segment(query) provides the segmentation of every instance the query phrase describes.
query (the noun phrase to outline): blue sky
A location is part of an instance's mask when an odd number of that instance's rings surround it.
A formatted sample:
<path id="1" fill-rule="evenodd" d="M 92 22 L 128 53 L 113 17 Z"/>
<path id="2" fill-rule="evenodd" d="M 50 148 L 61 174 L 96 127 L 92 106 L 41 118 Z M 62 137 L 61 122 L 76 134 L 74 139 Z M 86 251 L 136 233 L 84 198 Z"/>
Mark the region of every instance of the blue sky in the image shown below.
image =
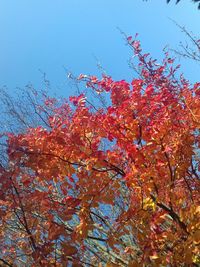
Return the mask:
<path id="1" fill-rule="evenodd" d="M 141 0 L 56 0 L 0 0 L 0 7 L 0 87 L 6 84 L 11 92 L 17 87 L 22 87 L 31 82 L 36 88 L 42 88 L 42 72 L 45 72 L 51 83 L 51 90 L 56 91 L 66 97 L 72 93 L 67 81 L 65 67 L 76 75 L 81 73 L 88 74 L 100 74 L 97 67 L 97 59 L 108 73 L 118 80 L 130 77 L 131 71 L 126 63 L 130 55 L 129 49 L 125 45 L 117 26 L 129 35 L 134 35 L 138 33 L 143 47 L 146 52 L 150 52 L 154 58 L 161 58 L 163 48 L 166 44 L 174 48 L 178 46 L 179 41 L 184 41 L 185 37 L 169 18 L 175 20 L 181 25 L 185 26 L 199 36 L 200 14 L 196 5 L 189 0 L 182 0 L 178 6 L 173 0 L 167 5 L 165 0 L 149 0 L 145 3 Z M 182 60 L 182 69 L 186 76 L 193 81 L 198 80 L 199 67 L 191 62 Z"/>

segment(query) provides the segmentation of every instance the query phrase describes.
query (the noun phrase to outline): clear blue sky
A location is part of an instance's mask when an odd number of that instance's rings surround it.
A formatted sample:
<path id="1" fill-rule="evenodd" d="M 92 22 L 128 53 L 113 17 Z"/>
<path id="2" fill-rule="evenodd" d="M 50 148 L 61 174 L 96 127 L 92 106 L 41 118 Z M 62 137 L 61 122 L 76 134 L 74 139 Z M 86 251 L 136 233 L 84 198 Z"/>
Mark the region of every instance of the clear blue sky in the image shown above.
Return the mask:
<path id="1" fill-rule="evenodd" d="M 117 29 L 118 26 L 129 35 L 133 35 L 137 32 L 144 48 L 145 52 L 151 52 L 153 57 L 160 58 L 164 46 L 168 44 L 172 47 L 177 47 L 179 42 L 186 39 L 185 37 L 169 18 L 176 20 L 180 24 L 185 26 L 196 34 L 200 36 L 200 11 L 197 10 L 197 5 L 193 4 L 190 0 L 182 0 L 179 5 L 175 5 L 175 0 L 171 0 L 170 4 L 167 5 L 165 0 L 149 0 L 146 3 L 140 0 L 30 0 L 0 0 L 0 86 L 7 85 L 11 91 L 18 87 L 23 87 L 30 82 L 38 88 L 42 87 L 42 76 L 39 70 L 45 72 L 51 83 L 54 91 L 59 90 L 65 97 L 71 93 L 63 66 L 70 70 L 75 74 L 85 73 L 86 74 L 98 74 L 96 57 L 109 74 L 113 75 L 115 79 L 121 79 L 130 77 L 130 71 L 127 65 L 127 61 L 130 55 L 130 51 L 125 45 L 122 37 Z M 199 67 L 187 61 L 183 63 L 183 71 L 190 80 L 198 80 L 199 71 Z"/>

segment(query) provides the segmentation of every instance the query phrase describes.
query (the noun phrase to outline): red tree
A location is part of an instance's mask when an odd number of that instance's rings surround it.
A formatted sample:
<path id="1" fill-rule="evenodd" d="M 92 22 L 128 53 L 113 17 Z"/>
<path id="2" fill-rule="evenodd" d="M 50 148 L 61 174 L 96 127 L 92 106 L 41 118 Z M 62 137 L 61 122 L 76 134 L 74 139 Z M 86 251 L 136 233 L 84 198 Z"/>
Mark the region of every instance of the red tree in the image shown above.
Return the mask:
<path id="1" fill-rule="evenodd" d="M 128 37 L 128 43 L 139 60 L 138 77 L 133 79 L 131 83 L 124 81 L 114 81 L 111 77 L 103 76 L 100 80 L 93 76 L 80 75 L 79 80 L 85 81 L 87 86 L 99 95 L 106 94 L 110 101 L 109 107 L 97 108 L 90 104 L 84 94 L 74 97 L 60 105 L 56 100 L 47 97 L 44 104 L 39 110 L 43 112 L 50 108 L 52 112 L 47 118 L 46 126 L 29 128 L 24 133 L 16 134 L 7 133 L 7 164 L 1 167 L 0 210 L 0 260 L 3 266 L 66 266 L 71 263 L 76 266 L 196 266 L 200 263 L 199 246 L 200 239 L 199 170 L 200 84 L 191 85 L 182 76 L 179 81 L 175 77 L 176 68 L 173 68 L 173 60 L 166 55 L 161 65 L 142 52 L 138 41 Z"/>

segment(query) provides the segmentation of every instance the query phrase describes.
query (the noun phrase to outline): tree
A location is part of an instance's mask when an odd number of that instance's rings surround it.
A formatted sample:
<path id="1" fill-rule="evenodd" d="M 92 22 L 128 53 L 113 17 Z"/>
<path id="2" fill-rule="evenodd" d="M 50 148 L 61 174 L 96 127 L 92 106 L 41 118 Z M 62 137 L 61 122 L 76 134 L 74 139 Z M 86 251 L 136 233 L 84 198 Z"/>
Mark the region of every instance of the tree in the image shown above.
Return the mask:
<path id="1" fill-rule="evenodd" d="M 173 21 L 176 26 L 182 31 L 187 38 L 187 40 L 185 43 L 181 42 L 179 44 L 179 48 L 177 49 L 171 49 L 175 54 L 182 58 L 184 58 L 192 60 L 199 64 L 200 60 L 200 39 L 199 37 L 194 35 L 195 34 L 189 31 L 183 26 L 179 25 L 176 21 Z"/>
<path id="2" fill-rule="evenodd" d="M 59 104 L 58 100 L 45 96 L 45 100 L 36 111 L 45 115 L 43 126 L 29 127 L 24 131 L 18 133 L 6 132 L 6 162 L 1 167 L 0 216 L 0 256 L 1 266 L 71 266 L 143 266 L 197 266 L 200 262 L 200 209 L 199 202 L 200 180 L 199 156 L 200 140 L 200 82 L 192 85 L 182 76 L 177 80 L 176 71 L 178 67 L 174 66 L 174 60 L 166 54 L 161 65 L 147 54 L 143 54 L 138 40 L 127 37 L 128 44 L 138 59 L 138 76 L 129 83 L 125 80 L 115 81 L 109 76 L 103 75 L 101 80 L 94 76 L 79 75 L 78 81 L 82 82 L 98 96 L 105 96 L 109 105 L 99 108 L 90 102 L 85 94 L 81 94 Z"/>
<path id="3" fill-rule="evenodd" d="M 200 0 L 192 0 L 192 2 L 196 3 L 200 2 Z M 177 4 L 182 0 L 176 0 L 176 4 Z M 172 0 L 167 0 L 167 4 L 168 3 Z M 200 3 L 198 7 L 199 9 L 200 7 Z"/>
<path id="4" fill-rule="evenodd" d="M 192 2 L 196 3 L 200 2 L 200 1 L 200 0 L 192 0 Z M 176 4 L 177 4 L 182 0 L 176 0 Z M 167 3 L 170 3 L 171 0 L 166 0 Z M 198 9 L 200 9 L 200 3 L 198 5 Z M 147 1 L 148 0 L 146 0 L 146 1 Z"/>

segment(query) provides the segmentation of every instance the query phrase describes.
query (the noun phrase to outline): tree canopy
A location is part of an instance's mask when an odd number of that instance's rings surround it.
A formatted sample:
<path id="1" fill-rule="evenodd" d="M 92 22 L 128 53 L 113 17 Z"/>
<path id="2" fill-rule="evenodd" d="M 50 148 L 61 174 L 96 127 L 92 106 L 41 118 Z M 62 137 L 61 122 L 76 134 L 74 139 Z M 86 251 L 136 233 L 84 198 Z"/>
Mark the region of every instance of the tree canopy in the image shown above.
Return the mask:
<path id="1" fill-rule="evenodd" d="M 191 84 L 182 76 L 178 80 L 176 73 L 178 67 L 167 53 L 161 64 L 151 58 L 149 54 L 143 54 L 139 40 L 128 37 L 127 41 L 138 61 L 137 76 L 130 82 L 124 80 L 116 81 L 109 76 L 104 75 L 99 79 L 94 76 L 80 75 L 77 80 L 86 85 L 87 90 L 91 90 L 96 97 L 93 103 L 83 93 L 61 102 L 57 99 L 44 96 L 44 102 L 34 106 L 35 111 L 44 123 L 39 126 L 31 126 L 19 133 L 9 132 L 4 133 L 2 144 L 7 147 L 0 171 L 0 266 L 73 266 L 197 266 L 200 262 L 200 207 L 199 203 L 200 183 L 200 134 L 200 83 Z M 108 104 L 97 105 L 98 99 L 105 97 Z"/>

